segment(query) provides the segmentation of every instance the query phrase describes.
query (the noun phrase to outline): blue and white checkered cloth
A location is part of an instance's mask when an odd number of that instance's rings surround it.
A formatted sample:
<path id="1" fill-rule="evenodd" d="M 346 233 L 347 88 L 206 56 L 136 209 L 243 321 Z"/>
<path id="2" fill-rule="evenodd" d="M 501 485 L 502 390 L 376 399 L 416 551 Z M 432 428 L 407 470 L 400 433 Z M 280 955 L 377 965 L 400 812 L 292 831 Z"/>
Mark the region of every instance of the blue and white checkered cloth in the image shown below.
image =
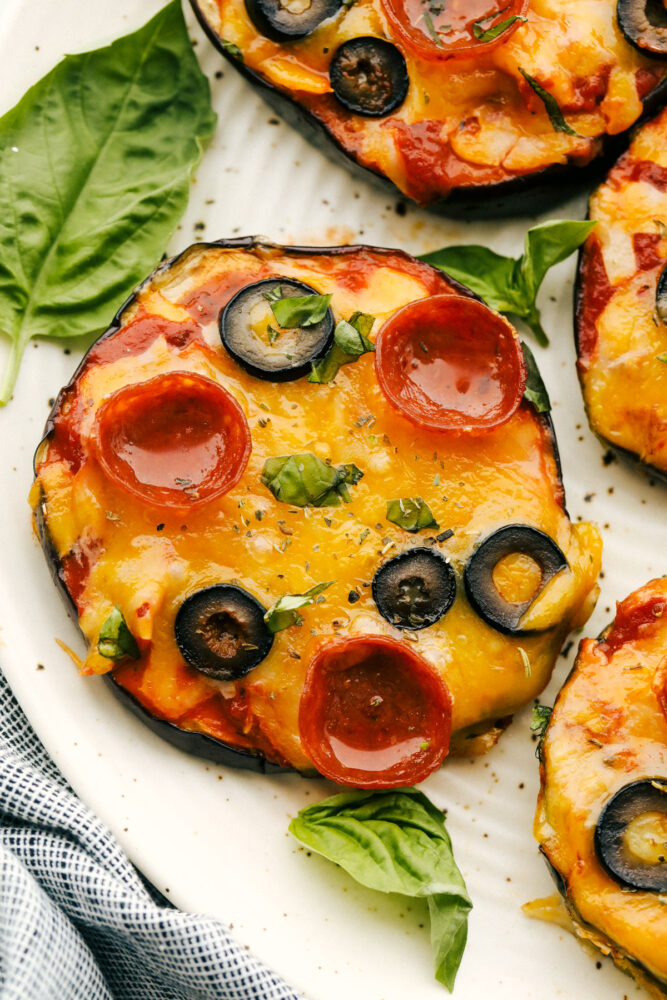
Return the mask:
<path id="1" fill-rule="evenodd" d="M 0 1000 L 238 1000 L 299 1000 L 295 992 L 233 940 L 222 924 L 211 918 L 186 914 L 174 908 L 145 885 L 108 830 L 74 794 L 44 750 L 0 672 Z"/>

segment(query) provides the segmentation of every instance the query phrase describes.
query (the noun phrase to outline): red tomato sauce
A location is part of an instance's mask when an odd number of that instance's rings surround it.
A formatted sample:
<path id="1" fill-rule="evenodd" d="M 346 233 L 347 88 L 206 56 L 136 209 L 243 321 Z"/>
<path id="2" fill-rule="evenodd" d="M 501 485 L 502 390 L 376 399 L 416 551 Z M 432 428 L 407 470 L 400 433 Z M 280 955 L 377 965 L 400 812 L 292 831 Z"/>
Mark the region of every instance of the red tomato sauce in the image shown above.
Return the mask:
<path id="1" fill-rule="evenodd" d="M 596 238 L 592 236 L 586 244 L 583 253 L 579 274 L 579 294 L 577 298 L 576 311 L 579 363 L 585 363 L 593 354 L 598 338 L 597 321 L 614 294 L 614 288 L 609 281 L 600 244 Z"/>
<path id="2" fill-rule="evenodd" d="M 626 154 L 619 162 L 614 169 L 613 174 L 614 181 L 619 187 L 632 182 L 647 182 L 661 191 L 667 190 L 667 168 L 651 161 L 637 160 Z"/>
<path id="3" fill-rule="evenodd" d="M 435 120 L 427 120 L 411 124 L 391 118 L 383 126 L 393 132 L 397 148 L 403 161 L 406 173 L 407 193 L 419 203 L 425 204 L 451 187 L 495 184 L 508 179 L 509 173 L 501 166 L 482 166 L 463 162 L 452 151 L 447 141 L 442 138 L 443 123 Z"/>
<path id="4" fill-rule="evenodd" d="M 657 233 L 633 233 L 633 246 L 638 270 L 642 271 L 646 271 L 656 267 L 661 264 L 663 259 L 659 253 L 658 250 L 662 242 L 662 237 Z"/>
<path id="5" fill-rule="evenodd" d="M 599 643 L 599 649 L 610 659 L 617 650 L 627 643 L 651 637 L 650 632 L 667 612 L 667 605 L 663 596 L 659 595 L 650 597 L 647 601 L 637 606 L 633 605 L 633 597 L 617 604 L 617 614 L 611 631 L 608 636 Z"/>

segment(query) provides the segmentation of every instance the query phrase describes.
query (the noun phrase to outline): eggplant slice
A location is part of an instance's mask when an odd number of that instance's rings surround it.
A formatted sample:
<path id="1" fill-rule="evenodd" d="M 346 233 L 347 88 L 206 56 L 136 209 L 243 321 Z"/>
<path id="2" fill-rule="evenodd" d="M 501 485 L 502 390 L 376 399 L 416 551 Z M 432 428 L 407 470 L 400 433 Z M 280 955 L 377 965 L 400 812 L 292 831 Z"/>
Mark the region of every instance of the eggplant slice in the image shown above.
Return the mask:
<path id="1" fill-rule="evenodd" d="M 590 198 L 589 217 L 598 223 L 580 252 L 575 311 L 575 334 L 578 357 L 578 372 L 591 430 L 620 453 L 640 462 L 651 475 L 667 476 L 667 226 L 667 162 L 663 154 L 667 140 L 667 110 L 638 130 L 630 147 L 609 172 L 607 179 Z"/>
<path id="2" fill-rule="evenodd" d="M 429 34 L 435 18 L 426 9 L 406 33 L 399 26 L 411 5 L 393 0 L 370 0 L 363 7 L 363 34 L 359 30 L 358 8 L 347 4 L 300 42 L 276 41 L 230 0 L 191 0 L 195 13 L 214 45 L 260 90 L 267 101 L 320 148 L 394 192 L 447 214 L 528 214 L 571 195 L 574 182 L 586 182 L 600 156 L 615 157 L 625 148 L 627 132 L 643 114 L 659 109 L 667 80 L 667 66 L 635 49 L 616 28 L 616 0 L 585 4 L 577 0 L 544 0 L 537 17 L 530 8 L 507 29 L 491 38 L 478 29 L 475 46 L 465 56 L 449 47 L 448 34 Z M 343 92 L 336 68 L 340 51 L 369 40 L 372 34 L 377 46 L 390 46 L 403 63 L 409 98 L 398 100 L 403 84 L 391 83 L 392 103 L 368 99 L 366 81 L 360 77 L 356 88 L 350 78 Z M 545 104 L 521 73 L 530 75 L 556 102 L 572 132 L 567 134 L 554 125 Z M 408 37 L 416 29 L 425 44 L 415 49 Z M 498 14 L 504 5 L 488 1 L 489 13 Z M 390 4 L 399 19 L 386 16 Z"/>
<path id="3" fill-rule="evenodd" d="M 595 944 L 657 997 L 667 996 L 667 913 L 663 904 L 667 887 L 667 664 L 667 578 L 653 580 L 618 604 L 616 619 L 598 640 L 583 639 L 573 670 L 557 698 L 541 746 L 541 786 L 535 823 L 535 836 L 553 872 L 578 936 Z"/>
<path id="4" fill-rule="evenodd" d="M 337 324 L 357 312 L 388 317 L 418 297 L 472 294 L 437 270 L 398 251 L 364 247 L 317 249 L 280 247 L 250 239 L 196 245 L 157 269 L 122 308 L 57 399 L 37 453 L 32 498 L 37 530 L 55 579 L 90 646 L 83 672 L 104 674 L 127 705 L 169 741 L 200 756 L 255 768 L 314 770 L 299 737 L 299 705 L 307 669 L 319 645 L 363 633 L 407 643 L 407 633 L 377 611 L 369 582 L 383 563 L 402 565 L 404 551 L 421 552 L 444 576 L 427 628 L 415 628 L 410 644 L 452 690 L 455 732 L 505 717 L 537 695 L 546 684 L 566 633 L 586 619 L 596 595 L 601 542 L 594 526 L 568 522 L 551 420 L 524 398 L 506 424 L 460 447 L 461 438 L 414 427 L 378 393 L 372 350 L 343 366 L 330 384 L 259 379 L 235 361 L 218 337 L 219 315 L 235 297 L 266 282 L 297 283 L 332 299 L 319 301 Z M 166 388 L 195 374 L 199 382 L 220 384 L 243 412 L 251 455 L 240 479 L 208 502 L 197 502 L 197 471 L 233 460 L 215 445 L 207 415 L 188 414 L 191 435 L 175 419 L 174 442 L 160 439 L 142 469 L 157 481 L 166 473 L 182 485 L 173 504 L 157 509 L 107 475 L 98 449 L 114 446 L 93 433 L 98 411 L 130 386 L 156 379 Z M 573 571 L 560 597 L 555 628 L 520 640 L 531 659 L 531 677 L 526 677 L 514 637 L 500 637 L 489 656 L 487 630 L 455 585 L 474 546 L 470 501 L 487 509 L 497 527 L 511 505 L 517 515 L 558 529 L 559 542 Z M 383 519 L 388 497 L 419 494 L 452 527 L 415 550 L 410 533 Z M 116 606 L 139 649 L 139 659 L 106 660 L 98 650 L 101 625 Z M 494 488 L 475 499 L 473 482 L 465 487 L 465 505 L 457 501 L 470 459 L 490 466 L 482 480 Z M 265 484 L 261 469 L 272 456 L 280 482 Z M 405 586 L 424 612 L 411 575 Z M 437 450 L 437 476 L 423 476 Z M 372 403 L 375 423 L 363 420 Z M 132 406 L 123 419 L 132 430 Z M 465 670 L 447 666 L 462 658 Z M 435 477 L 440 485 L 423 493 Z"/>

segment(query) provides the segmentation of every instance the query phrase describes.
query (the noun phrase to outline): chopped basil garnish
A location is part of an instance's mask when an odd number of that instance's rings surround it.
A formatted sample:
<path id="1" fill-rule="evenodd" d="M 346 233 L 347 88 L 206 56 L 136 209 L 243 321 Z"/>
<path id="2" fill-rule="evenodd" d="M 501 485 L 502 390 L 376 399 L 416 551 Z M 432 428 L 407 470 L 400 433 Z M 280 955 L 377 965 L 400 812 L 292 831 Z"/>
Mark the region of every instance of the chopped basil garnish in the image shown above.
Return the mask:
<path id="1" fill-rule="evenodd" d="M 482 22 L 490 18 L 484 18 L 473 23 L 473 33 L 476 39 L 482 42 L 488 42 L 497 38 L 517 21 L 524 23 L 528 20 L 526 17 L 519 15 L 514 15 L 488 29 L 483 29 Z"/>
<path id="2" fill-rule="evenodd" d="M 521 346 L 523 351 L 527 372 L 527 376 L 524 391 L 524 398 L 531 402 L 537 412 L 540 413 L 549 412 L 551 409 L 550 399 L 545 385 L 543 381 L 533 354 L 529 347 L 525 342 L 521 341 Z"/>
<path id="3" fill-rule="evenodd" d="M 234 43 L 225 39 L 219 39 L 219 43 L 227 54 L 243 63 L 243 56 L 240 48 Z"/>
<path id="4" fill-rule="evenodd" d="M 522 318 L 530 328 L 541 346 L 547 346 L 549 341 L 541 325 L 540 312 L 536 304 L 537 293 L 548 270 L 568 257 L 582 244 L 596 225 L 595 221 L 556 220 L 543 223 L 528 230 L 525 237 L 523 254 L 517 259 L 498 254 L 484 246 L 474 245 L 451 246 L 422 256 L 422 260 L 444 271 L 453 278 L 463 283 L 480 296 L 491 308 Z"/>
<path id="5" fill-rule="evenodd" d="M 580 134 L 573 129 L 566 121 L 554 96 L 542 87 L 537 80 L 519 66 L 519 71 L 530 86 L 543 103 L 553 128 L 555 131 L 567 134 L 576 137 L 583 138 Z"/>
<path id="6" fill-rule="evenodd" d="M 265 614 L 264 619 L 270 631 L 274 633 L 298 624 L 303 620 L 297 609 L 311 605 L 319 595 L 336 581 L 330 581 L 313 586 L 303 594 L 285 595 L 277 600 Z"/>
<path id="7" fill-rule="evenodd" d="M 388 501 L 386 519 L 391 522 L 411 533 L 415 533 L 423 529 L 431 528 L 437 531 L 439 527 L 427 503 L 420 497 L 410 497 Z"/>
<path id="8" fill-rule="evenodd" d="M 302 809 L 289 825 L 290 832 L 306 847 L 339 865 L 359 883 L 374 890 L 427 900 L 431 925 L 431 939 L 436 979 L 451 991 L 466 944 L 468 914 L 472 906 L 463 878 L 456 864 L 442 813 L 424 794 L 412 787 L 380 792 L 348 791 Z"/>
<path id="9" fill-rule="evenodd" d="M 443 43 L 440 39 L 430 14 L 426 11 L 424 11 L 423 15 L 424 22 L 430 35 L 435 43 L 439 47 L 443 47 Z M 449 33 L 446 30 L 445 33 Z"/>
<path id="10" fill-rule="evenodd" d="M 519 652 L 524 669 L 525 677 L 530 678 L 532 674 L 532 669 L 529 657 L 523 647 L 518 647 L 518 652 Z"/>
<path id="11" fill-rule="evenodd" d="M 291 456 L 284 456 L 267 459 L 264 465 L 261 478 L 262 483 L 269 489 L 277 500 L 299 507 L 339 506 L 342 498 L 346 503 L 350 501 L 348 485 L 354 485 L 362 478 L 363 474 L 354 463 L 337 466 L 329 465 L 310 453 Z"/>
<path id="12" fill-rule="evenodd" d="M 126 655 L 138 660 L 140 656 L 139 646 L 129 629 L 120 608 L 116 606 L 101 626 L 98 642 L 98 652 L 104 657 L 115 661 L 122 660 Z"/>
<path id="13" fill-rule="evenodd" d="M 269 302 L 274 302 L 279 300 L 283 298 L 282 288 L 281 284 L 276 286 L 272 287 L 262 293 L 264 299 Z"/>
<path id="14" fill-rule="evenodd" d="M 322 384 L 331 382 L 342 365 L 352 362 L 362 355 L 375 350 L 374 344 L 368 339 L 375 317 L 359 312 L 355 312 L 348 321 L 342 320 L 336 325 L 334 333 L 334 343 L 323 359 L 312 366 L 312 371 L 308 378 L 308 382 Z"/>
<path id="15" fill-rule="evenodd" d="M 536 702 L 533 706 L 532 715 L 530 726 L 531 732 L 537 736 L 536 755 L 541 761 L 542 748 L 542 744 L 552 713 L 552 708 Z"/>
<path id="16" fill-rule="evenodd" d="M 332 295 L 316 295 L 276 297 L 270 292 L 265 294 L 278 325 L 283 328 L 302 328 L 315 325 L 321 322 L 326 315 Z"/>
<path id="17" fill-rule="evenodd" d="M 657 360 L 663 363 L 667 363 L 667 352 L 665 352 L 657 356 Z"/>

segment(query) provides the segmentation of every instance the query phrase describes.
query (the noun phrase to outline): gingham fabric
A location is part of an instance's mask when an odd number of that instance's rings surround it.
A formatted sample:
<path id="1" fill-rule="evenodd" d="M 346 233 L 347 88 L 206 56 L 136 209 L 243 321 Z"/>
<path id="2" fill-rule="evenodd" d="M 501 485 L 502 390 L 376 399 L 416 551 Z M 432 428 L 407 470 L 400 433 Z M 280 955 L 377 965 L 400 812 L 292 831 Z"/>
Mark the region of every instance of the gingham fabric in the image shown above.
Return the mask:
<path id="1" fill-rule="evenodd" d="M 150 891 L 100 820 L 78 800 L 44 750 L 0 672 L 0 1000 L 244 1000 L 300 1000 L 296 993 L 234 941 L 222 924 L 213 919 L 182 913 Z"/>

